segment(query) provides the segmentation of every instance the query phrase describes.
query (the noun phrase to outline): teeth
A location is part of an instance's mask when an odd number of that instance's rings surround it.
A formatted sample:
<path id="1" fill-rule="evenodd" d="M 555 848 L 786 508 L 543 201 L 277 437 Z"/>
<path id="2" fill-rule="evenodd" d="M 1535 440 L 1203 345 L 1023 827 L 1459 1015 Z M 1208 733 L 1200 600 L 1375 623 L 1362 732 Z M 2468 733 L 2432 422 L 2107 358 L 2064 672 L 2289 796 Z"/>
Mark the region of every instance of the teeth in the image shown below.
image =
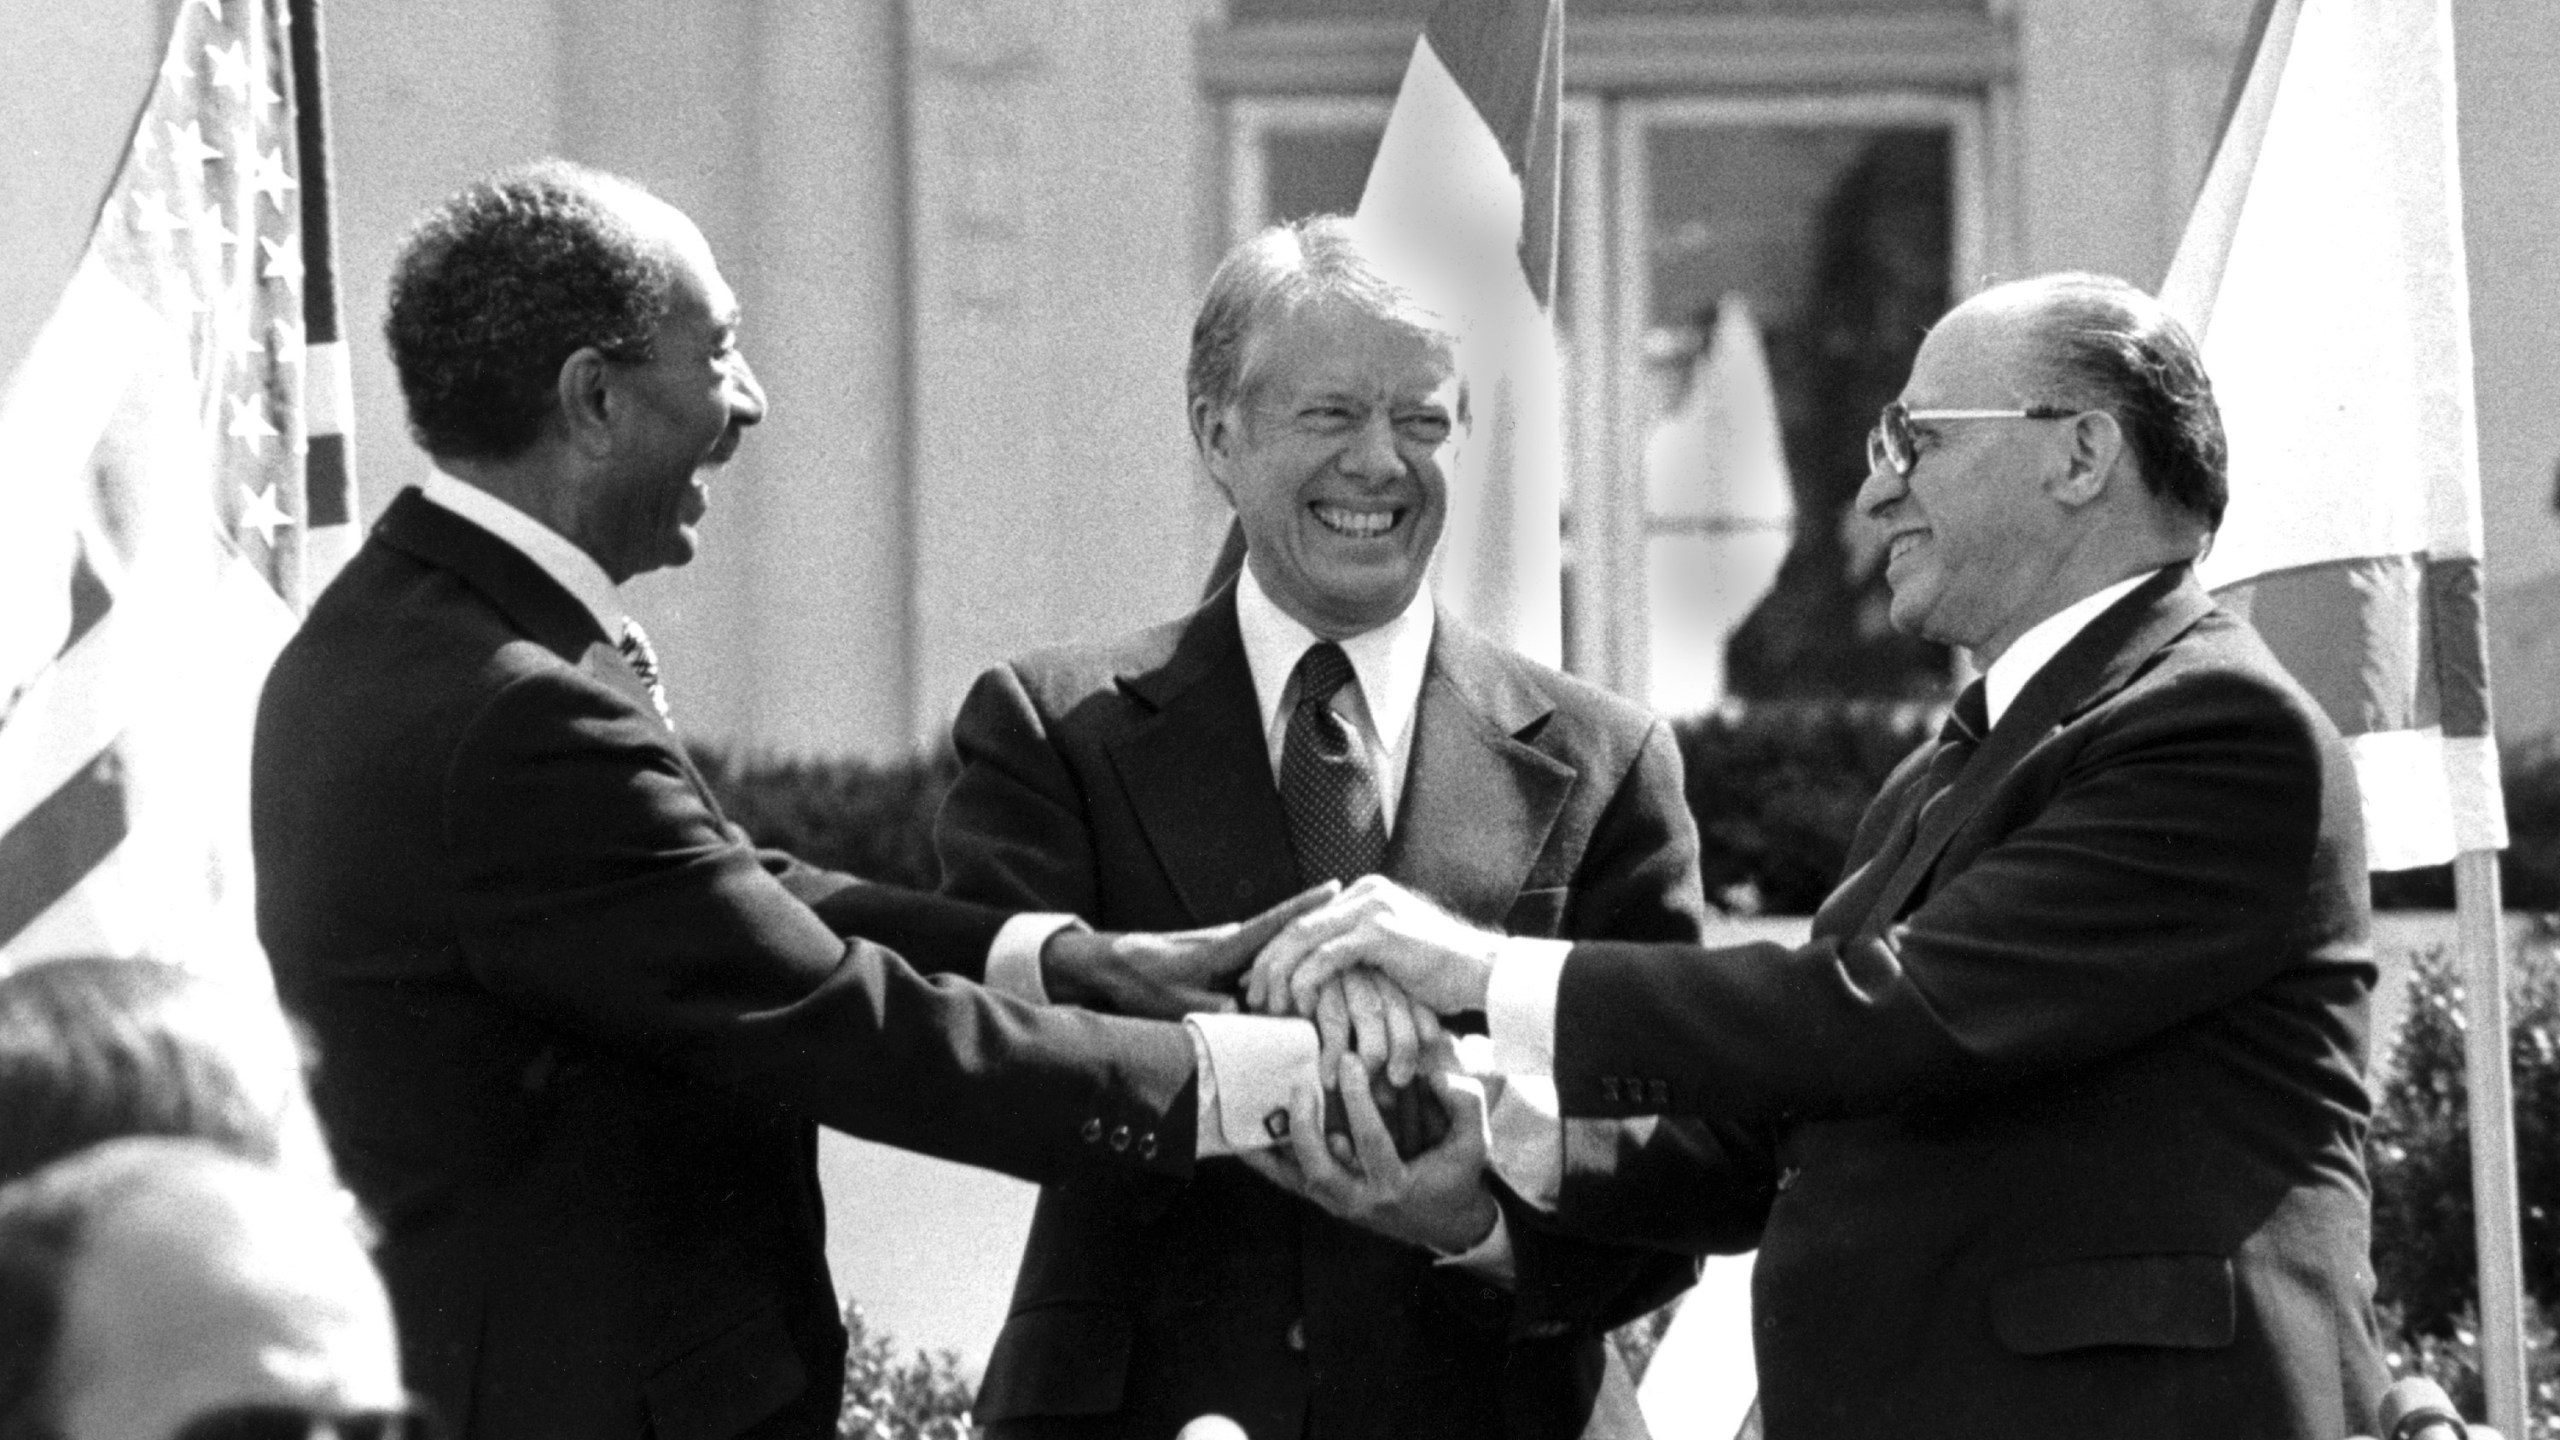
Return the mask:
<path id="1" fill-rule="evenodd" d="M 1888 559 L 1896 559 L 1917 545 L 1921 538 L 1920 532 L 1904 532 L 1893 537 L 1890 543 Z"/>
<path id="2" fill-rule="evenodd" d="M 1393 528 L 1401 514 L 1399 510 L 1374 511 L 1354 510 L 1336 506 L 1319 504 L 1311 507 L 1318 520 L 1334 532 L 1354 538 L 1373 538 L 1383 535 Z"/>

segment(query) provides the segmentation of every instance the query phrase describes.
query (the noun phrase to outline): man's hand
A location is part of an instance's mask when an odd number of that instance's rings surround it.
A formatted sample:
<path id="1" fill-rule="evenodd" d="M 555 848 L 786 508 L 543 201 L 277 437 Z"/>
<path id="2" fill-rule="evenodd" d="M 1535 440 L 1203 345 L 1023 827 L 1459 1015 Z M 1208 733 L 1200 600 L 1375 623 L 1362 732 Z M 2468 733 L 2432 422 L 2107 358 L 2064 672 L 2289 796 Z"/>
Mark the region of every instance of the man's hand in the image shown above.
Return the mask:
<path id="1" fill-rule="evenodd" d="M 1092 932 L 1071 928 L 1051 934 L 1041 951 L 1042 981 L 1053 1000 L 1143 1018 L 1172 1019 L 1203 1011 L 1224 1012 L 1237 1009 L 1232 980 L 1287 924 L 1337 896 L 1339 885 L 1329 880 L 1275 906 L 1249 921 L 1176 932 Z"/>
<path id="2" fill-rule="evenodd" d="M 1482 1008 L 1499 936 L 1472 928 L 1414 893 L 1379 875 L 1364 876 L 1329 903 L 1294 922 L 1261 951 L 1247 983 L 1247 1004 L 1272 1014 L 1314 1014 L 1323 989 L 1335 976 L 1358 965 L 1378 971 L 1418 1003 L 1441 1015 Z"/>
<path id="3" fill-rule="evenodd" d="M 1349 1135 L 1323 1133 L 1320 1098 L 1311 1090 L 1295 1095 L 1287 1150 L 1245 1151 L 1240 1158 L 1271 1182 L 1365 1228 L 1445 1255 L 1460 1254 L 1480 1244 L 1491 1232 L 1500 1211 L 1483 1180 L 1487 1158 L 1484 1096 L 1478 1082 L 1455 1071 L 1452 1061 L 1427 1069 L 1428 1081 L 1450 1117 L 1450 1130 L 1438 1145 L 1407 1160 L 1399 1158 L 1383 1117 L 1371 1096 L 1367 1073 L 1356 1057 L 1345 1057 L 1335 1073 L 1349 1124 Z"/>
<path id="4" fill-rule="evenodd" d="M 1314 1014 L 1319 1037 L 1321 1074 L 1336 1073 L 1342 1055 L 1355 1053 L 1373 1077 L 1383 1072 L 1388 1083 L 1399 1088 L 1414 1081 L 1423 1054 L 1443 1033 L 1437 1015 L 1410 1000 L 1398 987 L 1373 971 L 1347 970 L 1316 990 Z"/>

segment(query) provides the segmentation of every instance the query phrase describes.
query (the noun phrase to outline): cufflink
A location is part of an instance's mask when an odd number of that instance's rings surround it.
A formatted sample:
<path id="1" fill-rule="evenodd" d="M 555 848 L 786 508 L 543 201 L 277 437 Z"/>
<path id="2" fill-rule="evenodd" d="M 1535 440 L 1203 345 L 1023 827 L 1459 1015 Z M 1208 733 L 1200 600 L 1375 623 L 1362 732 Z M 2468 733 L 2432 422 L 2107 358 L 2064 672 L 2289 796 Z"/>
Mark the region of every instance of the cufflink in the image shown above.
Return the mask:
<path id="1" fill-rule="evenodd" d="M 1263 1125 L 1269 1138 L 1274 1141 L 1280 1141 L 1288 1138 L 1291 1130 L 1291 1119 L 1289 1111 L 1284 1107 L 1276 1107 L 1267 1113 L 1263 1119 Z"/>

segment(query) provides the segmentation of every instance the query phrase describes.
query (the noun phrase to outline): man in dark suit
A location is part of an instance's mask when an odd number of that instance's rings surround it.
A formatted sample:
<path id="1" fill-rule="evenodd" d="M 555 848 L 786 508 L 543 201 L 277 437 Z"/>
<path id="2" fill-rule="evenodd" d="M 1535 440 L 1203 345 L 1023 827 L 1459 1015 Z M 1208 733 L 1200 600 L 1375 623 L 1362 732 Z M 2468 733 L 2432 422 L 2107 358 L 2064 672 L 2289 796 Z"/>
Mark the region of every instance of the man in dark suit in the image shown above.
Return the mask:
<path id="1" fill-rule="evenodd" d="M 997 954 L 1107 984 L 1140 951 L 1169 966 L 1217 968 L 1219 936 L 1109 937 L 827 873 L 751 848 L 714 801 L 671 729 L 653 655 L 618 603 L 621 581 L 691 557 L 711 477 L 766 405 L 735 340 L 737 303 L 691 222 L 630 183 L 554 161 L 471 188 L 428 216 L 403 246 L 387 326 L 415 433 L 438 467 L 424 488 L 403 492 L 279 658 L 261 700 L 251 778 L 260 929 L 283 998 L 320 1042 L 316 1099 L 346 1177 L 377 1218 L 411 1380 L 469 1437 L 831 1435 L 845 1344 L 825 1264 L 812 1123 L 1038 1181 L 1104 1169 L 1146 1194 L 1237 1134 L 1265 1144 L 1253 1066 L 1201 1071 L 1211 1032 L 1297 1047 L 1312 1086 L 1312 1030 L 1248 1031 L 1241 1016 L 1182 1025 L 1036 1009 L 969 984 Z"/>
<path id="2" fill-rule="evenodd" d="M 1232 503 L 1248 546 L 1243 571 L 1191 615 L 1130 637 L 1027 656 L 981 678 L 954 729 L 962 766 L 937 832 L 949 893 L 998 905 L 1074 911 L 1108 927 L 1174 928 L 1244 917 L 1309 883 L 1379 870 L 1478 920 L 1528 934 L 1694 941 L 1703 922 L 1693 830 L 1668 729 L 1628 704 L 1501 649 L 1434 608 L 1424 577 L 1443 525 L 1450 453 L 1467 427 L 1467 399 L 1446 324 L 1376 267 L 1339 216 L 1266 231 L 1220 266 L 1195 327 L 1189 377 L 1191 430 L 1211 477 Z M 1485 1145 L 1470 1101 L 1447 1142 L 1395 1170 L 1412 1184 L 1379 1196 L 1365 1230 L 1328 1217 L 1228 1161 L 1206 1167 L 1186 1192 L 1142 1192 L 1115 1175 L 1083 1175 L 1043 1191 L 1008 1320 L 990 1360 L 978 1412 L 996 1437 L 1111 1436 L 1163 1440 L 1198 1413 L 1224 1413 L 1258 1440 L 1641 1434 L 1630 1389 L 1604 1353 L 1602 1330 L 1691 1282 L 1688 1260 L 1561 1240 L 1485 1177 Z M 1551 1114 L 1542 1129 L 1515 1097 L 1494 1109 L 1495 1149 L 1519 1179 L 1562 1158 Z M 1403 1023 L 1403 997 L 1372 990 L 1343 997 L 1361 1027 Z M 1366 1107 L 1370 1085 L 1355 1077 L 1345 1101 Z"/>
<path id="3" fill-rule="evenodd" d="M 2191 338 L 2148 297 L 2118 281 L 2061 275 L 1997 288 L 1963 305 L 1936 326 L 1873 440 L 1860 509 L 1886 532 L 1895 625 L 1969 650 L 1984 672 L 1941 737 L 1895 773 L 1861 825 L 1846 878 L 1816 916 L 1811 944 L 1706 950 L 1507 939 L 1474 930 L 1374 881 L 1291 929 L 1264 956 L 1253 987 L 1294 996 L 1356 957 L 1444 1011 L 1486 1006 L 1499 1068 L 1554 1076 L 1566 1114 L 1682 1113 L 1765 1127 L 1777 1142 L 1770 1168 L 1704 1157 L 1674 1204 L 1700 1234 L 1763 1224 L 1753 1299 L 1764 1416 L 1769 1437 L 2241 1435 L 2319 1440 L 2361 1428 L 2383 1381 L 2370 1303 L 2363 1069 L 2372 967 L 2358 795 L 2337 731 L 2241 621 L 2215 606 L 2189 569 L 2219 522 L 2226 494 L 2221 423 Z M 1565 1212 L 1642 1212 L 1649 1201 L 1568 1179 Z"/>

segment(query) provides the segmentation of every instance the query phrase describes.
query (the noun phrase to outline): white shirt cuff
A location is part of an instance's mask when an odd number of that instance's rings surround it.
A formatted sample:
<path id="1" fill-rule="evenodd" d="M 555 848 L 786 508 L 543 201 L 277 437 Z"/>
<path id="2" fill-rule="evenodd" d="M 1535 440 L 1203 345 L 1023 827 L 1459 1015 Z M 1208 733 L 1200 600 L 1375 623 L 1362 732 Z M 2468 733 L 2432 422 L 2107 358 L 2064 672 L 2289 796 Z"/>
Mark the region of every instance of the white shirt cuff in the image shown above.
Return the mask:
<path id="1" fill-rule="evenodd" d="M 1036 1005 L 1050 1003 L 1043 978 L 1041 960 L 1043 948 L 1051 936 L 1069 927 L 1083 928 L 1083 922 L 1071 914 L 1025 913 L 1009 918 L 1000 929 L 990 949 L 985 972 L 986 988 Z"/>
<path id="2" fill-rule="evenodd" d="M 1571 941 L 1510 936 L 1498 942 L 1486 998 L 1487 1024 L 1492 1043 L 1492 1068 L 1505 1075 L 1552 1077 L 1554 1064 L 1557 994 Z"/>
<path id="3" fill-rule="evenodd" d="M 1203 1012 L 1186 1018 L 1199 1070 L 1198 1158 L 1205 1158 L 1270 1147 L 1287 1139 L 1292 1090 L 1318 1088 L 1319 1047 L 1314 1027 L 1303 1019 Z"/>

